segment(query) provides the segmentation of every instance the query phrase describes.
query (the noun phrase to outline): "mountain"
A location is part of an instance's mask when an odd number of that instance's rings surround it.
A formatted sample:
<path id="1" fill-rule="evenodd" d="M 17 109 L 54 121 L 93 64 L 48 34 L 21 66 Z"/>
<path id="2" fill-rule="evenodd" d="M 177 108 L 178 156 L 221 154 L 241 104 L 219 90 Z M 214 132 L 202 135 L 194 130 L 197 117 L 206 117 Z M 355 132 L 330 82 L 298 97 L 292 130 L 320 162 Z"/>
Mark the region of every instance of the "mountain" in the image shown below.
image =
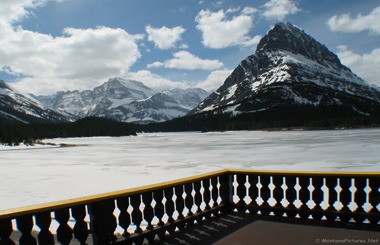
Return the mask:
<path id="1" fill-rule="evenodd" d="M 29 96 L 19 92 L 4 81 L 0 79 L 0 124 L 5 124 L 18 122 L 23 123 L 33 123 L 56 122 L 61 122 L 68 121 L 67 117 L 50 109 L 45 108 L 42 104 L 37 101 Z"/>
<path id="2" fill-rule="evenodd" d="M 107 117 L 116 119 L 122 121 L 142 123 L 145 124 L 155 122 L 161 122 L 186 115 L 192 109 L 208 96 L 209 93 L 202 89 L 197 88 L 181 89 L 178 88 L 157 93 L 150 97 L 142 100 L 138 100 L 110 109 L 107 115 L 100 115 Z"/>
<path id="3" fill-rule="evenodd" d="M 140 82 L 118 78 L 113 78 L 92 90 L 86 90 L 81 92 L 77 91 L 57 92 L 56 94 L 47 96 L 35 96 L 40 102 L 54 110 L 65 113 L 75 119 L 91 116 L 103 117 L 125 122 L 148 123 L 165 121 L 177 117 L 185 115 L 207 96 L 207 92 L 201 89 L 194 88 L 190 89 L 177 89 L 160 92 L 158 93 Z"/>
<path id="4" fill-rule="evenodd" d="M 77 90 L 64 92 L 60 91 L 53 95 L 43 96 L 35 96 L 41 103 L 53 109 L 62 113 L 69 113 L 78 119 L 89 116 L 95 116 L 99 114 L 104 114 L 108 109 L 116 107 L 123 104 L 129 103 L 133 101 L 147 98 L 153 95 L 154 91 L 140 82 L 122 79 L 120 78 L 112 78 L 100 86 L 97 87 L 92 90 L 87 90 L 80 92 Z"/>
<path id="5" fill-rule="evenodd" d="M 347 67 L 342 65 L 338 57 L 324 46 L 302 30 L 287 22 L 277 24 L 260 40 L 255 53 L 242 61 L 225 81 L 223 85 L 203 101 L 188 114 L 191 115 L 208 112 L 221 113 L 232 113 L 232 115 L 238 115 L 242 113 L 279 112 L 285 115 L 283 119 L 287 120 L 285 110 L 293 111 L 288 117 L 296 116 L 301 117 L 305 116 L 299 108 L 307 110 L 309 114 L 315 113 L 319 115 L 328 117 L 325 111 L 344 112 L 346 116 L 369 116 L 379 112 L 380 104 L 380 92 L 379 88 L 369 84 L 357 76 Z"/>

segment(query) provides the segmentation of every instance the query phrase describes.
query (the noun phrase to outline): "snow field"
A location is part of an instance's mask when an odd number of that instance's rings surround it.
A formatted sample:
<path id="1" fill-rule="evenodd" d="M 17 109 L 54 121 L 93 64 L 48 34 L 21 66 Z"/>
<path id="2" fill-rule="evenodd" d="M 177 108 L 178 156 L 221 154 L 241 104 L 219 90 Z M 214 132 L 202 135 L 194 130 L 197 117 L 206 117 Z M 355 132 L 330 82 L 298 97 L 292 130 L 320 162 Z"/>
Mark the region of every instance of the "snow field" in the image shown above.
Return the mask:
<path id="1" fill-rule="evenodd" d="M 55 139 L 44 141 L 59 144 L 75 144 L 75 147 L 41 146 L 22 146 L 16 147 L 0 146 L 0 210 L 5 209 L 102 193 L 171 180 L 226 168 L 233 168 L 279 170 L 344 171 L 380 171 L 380 129 L 359 129 L 355 130 L 306 131 L 277 131 L 273 132 L 255 131 L 198 133 L 152 133 L 135 136 L 114 138 L 110 137 Z M 54 219 L 51 226 L 54 231 L 58 225 Z M 115 216 L 118 217 L 118 210 L 115 208 Z M 129 232 L 133 232 L 134 227 L 130 226 Z M 117 232 L 122 232 L 119 226 Z"/>

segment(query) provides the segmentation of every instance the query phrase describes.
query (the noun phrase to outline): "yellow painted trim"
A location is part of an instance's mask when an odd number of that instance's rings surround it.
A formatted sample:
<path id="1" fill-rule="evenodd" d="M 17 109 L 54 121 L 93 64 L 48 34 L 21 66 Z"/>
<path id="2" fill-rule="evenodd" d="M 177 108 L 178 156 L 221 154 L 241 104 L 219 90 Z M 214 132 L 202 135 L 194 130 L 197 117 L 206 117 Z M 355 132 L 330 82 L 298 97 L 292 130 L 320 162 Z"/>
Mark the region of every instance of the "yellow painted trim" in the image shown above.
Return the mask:
<path id="1" fill-rule="evenodd" d="M 236 169 L 229 169 L 227 170 L 231 173 L 241 173 L 258 174 L 279 175 L 291 175 L 302 176 L 307 175 L 328 176 L 349 176 L 356 177 L 360 176 L 365 177 L 380 177 L 380 172 L 359 172 L 349 171 L 351 172 L 343 171 L 307 171 L 275 170 L 258 170 Z"/>
<path id="2" fill-rule="evenodd" d="M 203 179 L 221 175 L 230 172 L 224 169 L 220 170 L 198 175 L 160 183 L 138 187 L 122 190 L 87 196 L 83 197 L 64 200 L 59 201 L 27 206 L 16 208 L 0 210 L 0 219 L 5 218 L 12 218 L 17 217 L 22 215 L 33 214 L 41 212 L 54 210 L 87 204 L 99 201 L 121 197 L 155 190 L 188 183 L 196 181 Z"/>
<path id="3" fill-rule="evenodd" d="M 329 172 L 307 171 L 288 171 L 258 170 L 236 169 L 223 169 L 220 170 L 194 176 L 179 179 L 155 184 L 132 188 L 128 189 L 105 193 L 70 199 L 22 207 L 3 210 L 0 210 L 0 219 L 17 217 L 22 215 L 33 214 L 41 212 L 54 210 L 87 204 L 109 199 L 113 199 L 125 196 L 162 189 L 173 186 L 179 185 L 225 174 L 230 173 L 256 174 L 263 175 L 261 174 L 276 175 L 288 175 L 303 176 L 307 175 L 324 176 L 340 176 L 363 177 L 380 177 L 380 172 Z"/>

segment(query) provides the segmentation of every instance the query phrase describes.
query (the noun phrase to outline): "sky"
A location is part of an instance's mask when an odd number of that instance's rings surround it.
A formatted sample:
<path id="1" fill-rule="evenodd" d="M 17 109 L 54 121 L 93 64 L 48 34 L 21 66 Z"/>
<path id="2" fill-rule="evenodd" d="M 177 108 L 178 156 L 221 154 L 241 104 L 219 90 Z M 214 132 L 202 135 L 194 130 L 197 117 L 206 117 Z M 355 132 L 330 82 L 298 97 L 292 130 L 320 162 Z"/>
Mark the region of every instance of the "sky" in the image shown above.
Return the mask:
<path id="1" fill-rule="evenodd" d="M 380 79 L 377 73 L 380 67 L 380 0 L 221 0 L 217 1 L 205 0 L 0 0 L 0 80 L 4 80 L 20 91 L 37 95 L 53 94 L 58 91 L 93 89 L 113 77 L 118 77 L 140 81 L 158 91 L 175 88 L 201 87 L 211 92 L 219 87 L 241 60 L 254 53 L 259 40 L 278 22 L 288 21 L 297 26 L 336 53 L 342 62 L 370 84 L 380 85 Z"/>

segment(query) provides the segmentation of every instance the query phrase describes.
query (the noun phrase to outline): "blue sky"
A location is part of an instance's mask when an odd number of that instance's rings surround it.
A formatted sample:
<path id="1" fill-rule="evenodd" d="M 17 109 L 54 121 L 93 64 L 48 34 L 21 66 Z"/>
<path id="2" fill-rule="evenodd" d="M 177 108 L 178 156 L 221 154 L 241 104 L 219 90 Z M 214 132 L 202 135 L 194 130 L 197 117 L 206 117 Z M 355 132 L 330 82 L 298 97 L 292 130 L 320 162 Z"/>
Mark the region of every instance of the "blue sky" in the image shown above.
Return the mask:
<path id="1" fill-rule="evenodd" d="M 0 77 L 22 91 L 37 94 L 50 94 L 60 90 L 91 89 L 103 83 L 112 77 L 120 77 L 138 80 L 157 90 L 179 87 L 183 88 L 198 86 L 210 91 L 217 89 L 241 60 L 255 52 L 256 45 L 274 24 L 281 21 L 288 21 L 303 29 L 338 55 L 343 63 L 368 82 L 380 86 L 380 81 L 377 71 L 380 66 L 380 2 L 376 0 L 238 0 L 234 1 L 226 0 L 214 1 L 206 0 L 0 0 Z"/>

